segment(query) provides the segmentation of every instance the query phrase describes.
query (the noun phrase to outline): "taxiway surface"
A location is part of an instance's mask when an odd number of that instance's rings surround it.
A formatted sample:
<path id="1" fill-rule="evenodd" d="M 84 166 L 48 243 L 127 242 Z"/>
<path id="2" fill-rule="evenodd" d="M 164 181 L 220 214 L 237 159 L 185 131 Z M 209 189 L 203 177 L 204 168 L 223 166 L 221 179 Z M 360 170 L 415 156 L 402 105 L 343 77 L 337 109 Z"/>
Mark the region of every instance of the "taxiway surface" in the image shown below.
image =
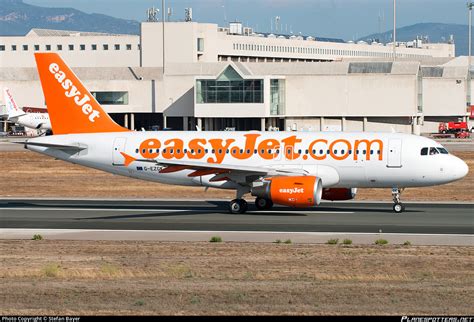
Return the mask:
<path id="1" fill-rule="evenodd" d="M 392 210 L 392 205 L 388 203 L 370 203 L 362 202 L 340 203 L 324 203 L 317 208 L 305 209 L 294 209 L 277 207 L 269 211 L 257 211 L 251 203 L 247 214 L 234 215 L 227 212 L 227 201 L 123 201 L 111 200 L 107 201 L 97 200 L 32 200 L 9 199 L 0 201 L 0 228 L 82 229 L 133 230 L 210 231 L 285 232 L 328 232 L 373 233 L 436 234 L 474 234 L 474 219 L 473 204 L 442 204 L 410 203 L 406 204 L 406 213 L 396 215 Z"/>

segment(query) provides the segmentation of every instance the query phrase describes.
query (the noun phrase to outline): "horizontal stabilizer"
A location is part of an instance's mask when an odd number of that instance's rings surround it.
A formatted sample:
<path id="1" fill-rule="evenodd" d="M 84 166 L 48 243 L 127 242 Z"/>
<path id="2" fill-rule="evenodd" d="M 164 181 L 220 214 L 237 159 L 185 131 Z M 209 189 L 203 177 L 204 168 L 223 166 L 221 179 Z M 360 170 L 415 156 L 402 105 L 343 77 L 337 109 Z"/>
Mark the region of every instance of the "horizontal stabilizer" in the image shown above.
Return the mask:
<path id="1" fill-rule="evenodd" d="M 87 148 L 75 145 L 62 145 L 46 143 L 32 142 L 24 141 L 26 142 L 16 142 L 14 143 L 20 144 L 24 144 L 25 148 L 27 148 L 27 146 L 36 146 L 61 150 L 65 150 L 72 151 L 70 150 L 77 151 L 81 151 Z"/>
<path id="2" fill-rule="evenodd" d="M 8 120 L 11 120 L 26 114 L 23 110 L 18 107 L 9 89 L 8 88 L 4 88 L 4 100 L 6 107 L 8 115 Z"/>

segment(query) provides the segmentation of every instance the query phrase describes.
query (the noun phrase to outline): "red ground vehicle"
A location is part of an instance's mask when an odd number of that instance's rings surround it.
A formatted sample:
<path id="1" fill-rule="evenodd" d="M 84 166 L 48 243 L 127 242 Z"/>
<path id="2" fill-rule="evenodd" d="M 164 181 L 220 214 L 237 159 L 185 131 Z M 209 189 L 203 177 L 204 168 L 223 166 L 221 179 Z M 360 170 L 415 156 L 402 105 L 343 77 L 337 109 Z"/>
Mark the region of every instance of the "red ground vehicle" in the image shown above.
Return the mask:
<path id="1" fill-rule="evenodd" d="M 470 133 L 469 129 L 468 122 L 450 122 L 446 123 L 442 122 L 443 123 L 439 123 L 439 133 L 446 134 L 453 134 L 457 138 L 468 138 L 470 137 Z"/>

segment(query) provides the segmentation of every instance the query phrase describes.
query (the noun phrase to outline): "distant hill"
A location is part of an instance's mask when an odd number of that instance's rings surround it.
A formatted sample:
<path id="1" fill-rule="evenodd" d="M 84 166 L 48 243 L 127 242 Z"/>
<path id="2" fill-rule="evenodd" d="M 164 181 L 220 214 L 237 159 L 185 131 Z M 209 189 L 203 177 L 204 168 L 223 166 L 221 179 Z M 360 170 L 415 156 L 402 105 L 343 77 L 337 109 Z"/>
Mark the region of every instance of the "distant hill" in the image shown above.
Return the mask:
<path id="1" fill-rule="evenodd" d="M 132 20 L 128 20 L 116 18 L 101 14 L 88 14 L 78 10 L 70 8 L 49 8 L 36 6 L 24 3 L 22 0 L 0 0 L 0 35 L 9 36 L 15 36 L 24 35 L 33 28 L 98 32 L 129 34 L 139 34 L 139 22 Z"/>
<path id="2" fill-rule="evenodd" d="M 416 39 L 417 36 L 428 37 L 430 42 L 445 42 L 449 39 L 450 35 L 454 35 L 454 40 L 456 47 L 456 56 L 464 55 L 468 54 L 468 25 L 435 23 L 421 23 L 396 29 L 397 30 L 397 41 L 410 41 Z M 392 29 L 382 34 L 373 34 L 358 39 L 366 41 L 372 39 L 380 39 L 380 42 L 386 43 L 387 42 L 391 42 L 392 36 Z"/>

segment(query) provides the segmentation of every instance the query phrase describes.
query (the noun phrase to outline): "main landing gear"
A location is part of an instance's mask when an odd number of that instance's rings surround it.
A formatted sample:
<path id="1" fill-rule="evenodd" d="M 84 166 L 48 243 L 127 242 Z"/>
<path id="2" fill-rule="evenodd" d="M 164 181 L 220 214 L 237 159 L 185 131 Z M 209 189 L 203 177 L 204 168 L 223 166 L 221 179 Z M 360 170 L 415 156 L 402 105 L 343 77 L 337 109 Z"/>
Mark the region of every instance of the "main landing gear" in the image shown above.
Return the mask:
<path id="1" fill-rule="evenodd" d="M 248 203 L 243 199 L 234 199 L 229 203 L 229 207 L 230 213 L 235 214 L 242 214 L 246 212 L 248 208 Z"/>
<path id="2" fill-rule="evenodd" d="M 245 213 L 248 209 L 248 204 L 243 198 L 244 195 L 250 192 L 248 187 L 242 186 L 240 186 L 236 191 L 236 199 L 232 200 L 229 204 L 229 210 L 231 214 L 241 214 Z"/>
<path id="3" fill-rule="evenodd" d="M 249 192 L 247 187 L 243 187 L 237 191 L 236 199 L 232 200 L 229 204 L 229 210 L 231 214 L 241 214 L 245 213 L 248 209 L 248 203 L 243 199 L 242 199 L 245 194 Z M 258 210 L 270 210 L 273 206 L 273 202 L 269 199 L 262 198 L 258 197 L 255 201 L 255 205 Z"/>
<path id="4" fill-rule="evenodd" d="M 229 207 L 230 213 L 235 214 L 241 214 L 245 213 L 248 209 L 248 203 L 243 199 L 234 199 L 229 203 Z M 256 198 L 255 203 L 257 209 L 260 210 L 268 210 L 272 208 L 273 207 L 273 203 L 271 200 L 262 198 Z"/>
<path id="5" fill-rule="evenodd" d="M 255 201 L 256 208 L 259 210 L 268 210 L 272 208 L 273 207 L 273 203 L 271 200 L 263 198 L 257 197 Z"/>
<path id="6" fill-rule="evenodd" d="M 403 191 L 403 189 L 393 188 L 392 191 L 392 195 L 394 204 L 393 208 L 394 212 L 398 214 L 403 212 L 405 211 L 405 207 L 401 202 L 401 194 Z"/>
<path id="7" fill-rule="evenodd" d="M 232 214 L 241 214 L 245 213 L 248 209 L 248 203 L 243 199 L 233 199 L 229 204 L 229 209 Z M 260 210 L 268 210 L 272 208 L 273 207 L 273 203 L 271 200 L 262 198 L 256 198 L 255 203 L 257 209 Z"/>

